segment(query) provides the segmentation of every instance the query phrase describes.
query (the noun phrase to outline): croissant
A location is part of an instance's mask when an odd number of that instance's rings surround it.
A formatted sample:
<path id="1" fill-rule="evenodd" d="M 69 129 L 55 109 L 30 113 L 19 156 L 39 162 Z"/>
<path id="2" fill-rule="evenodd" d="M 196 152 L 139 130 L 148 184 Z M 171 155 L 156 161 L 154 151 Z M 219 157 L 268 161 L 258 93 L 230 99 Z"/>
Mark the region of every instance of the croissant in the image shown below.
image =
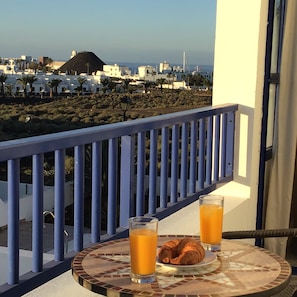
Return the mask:
<path id="1" fill-rule="evenodd" d="M 172 240 L 167 242 L 163 245 L 159 251 L 158 256 L 160 261 L 164 263 L 168 263 L 178 265 L 189 265 L 196 264 L 202 261 L 205 256 L 205 251 L 199 242 L 191 238 L 185 238 L 180 240 Z"/>
<path id="2" fill-rule="evenodd" d="M 180 240 L 177 239 L 166 242 L 159 251 L 158 256 L 161 262 L 166 263 L 170 263 L 170 260 L 173 258 L 177 257 L 178 254 L 177 253 L 176 247 L 177 247 L 180 241 Z"/>

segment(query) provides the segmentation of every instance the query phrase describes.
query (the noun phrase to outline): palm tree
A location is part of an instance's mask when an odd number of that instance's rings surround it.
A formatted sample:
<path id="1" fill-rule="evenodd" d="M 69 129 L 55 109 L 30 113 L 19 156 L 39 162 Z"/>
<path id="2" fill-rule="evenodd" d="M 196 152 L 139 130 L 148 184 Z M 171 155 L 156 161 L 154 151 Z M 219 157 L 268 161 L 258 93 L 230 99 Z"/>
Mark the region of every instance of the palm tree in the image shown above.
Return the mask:
<path id="1" fill-rule="evenodd" d="M 63 80 L 57 79 L 52 79 L 52 80 L 47 83 L 47 84 L 50 88 L 50 98 L 54 97 L 53 96 L 53 92 L 55 94 L 57 94 L 57 89 L 59 85 L 62 81 Z"/>
<path id="2" fill-rule="evenodd" d="M 163 90 L 163 85 L 166 81 L 166 79 L 162 78 L 160 78 L 156 80 L 156 83 L 160 85 L 161 93 Z"/>
<path id="3" fill-rule="evenodd" d="M 145 93 L 148 93 L 148 89 L 151 87 L 156 85 L 156 83 L 151 81 L 145 81 L 143 85 L 145 90 Z"/>
<path id="4" fill-rule="evenodd" d="M 130 83 L 132 80 L 130 79 L 123 79 L 122 84 L 122 88 L 123 86 L 124 91 L 128 91 Z"/>
<path id="5" fill-rule="evenodd" d="M 29 92 L 31 93 L 29 93 L 31 96 L 33 88 L 33 84 L 36 80 L 37 82 L 37 77 L 36 77 L 33 75 L 28 75 L 28 83 L 30 88 Z"/>
<path id="6" fill-rule="evenodd" d="M 168 81 L 168 85 L 171 84 L 171 89 L 173 89 L 173 86 L 175 75 L 171 73 L 168 73 L 167 75 Z M 169 89 L 169 86 L 168 87 Z"/>
<path id="7" fill-rule="evenodd" d="M 4 96 L 5 94 L 4 88 L 4 84 L 7 79 L 7 75 L 6 75 L 3 73 L 1 73 L 0 78 L 1 87 L 1 91 L 0 94 Z"/>
<path id="8" fill-rule="evenodd" d="M 17 81 L 18 81 L 22 84 L 24 92 L 24 97 L 27 97 L 27 92 L 26 87 L 28 83 L 30 87 L 29 94 L 33 93 L 32 92 L 33 87 L 33 83 L 38 79 L 33 75 L 26 75 L 22 76 L 23 77 L 17 79 Z"/>
<path id="9" fill-rule="evenodd" d="M 78 95 L 80 95 L 80 93 L 81 93 L 83 89 L 83 85 L 87 80 L 86 78 L 78 77 L 77 80 L 79 84 L 79 86 L 74 89 L 77 91 L 78 91 Z"/>
<path id="10" fill-rule="evenodd" d="M 22 84 L 24 91 L 24 97 L 27 97 L 27 92 L 26 87 L 28 83 L 29 85 L 29 94 L 33 93 L 32 92 L 33 87 L 33 83 L 38 79 L 33 75 L 26 75 L 22 76 L 23 77 L 17 79 L 17 81 L 18 81 Z"/>
<path id="11" fill-rule="evenodd" d="M 105 93 L 108 89 L 109 82 L 109 78 L 105 78 L 101 80 L 101 83 L 103 87 L 102 88 L 103 92 Z"/>

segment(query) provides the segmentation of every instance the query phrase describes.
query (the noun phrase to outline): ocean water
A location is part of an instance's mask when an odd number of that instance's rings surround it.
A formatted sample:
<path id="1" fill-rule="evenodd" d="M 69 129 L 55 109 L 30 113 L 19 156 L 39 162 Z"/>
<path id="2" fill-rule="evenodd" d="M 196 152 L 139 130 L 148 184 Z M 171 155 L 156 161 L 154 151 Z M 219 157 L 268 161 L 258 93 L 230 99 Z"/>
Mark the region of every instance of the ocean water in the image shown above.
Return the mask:
<path id="1" fill-rule="evenodd" d="M 160 62 L 158 63 L 143 63 L 123 62 L 111 62 L 109 61 L 105 63 L 112 65 L 113 64 L 117 64 L 121 66 L 125 66 L 131 69 L 132 74 L 134 74 L 138 73 L 138 67 L 141 66 L 145 66 L 149 65 L 159 69 L 159 66 Z M 188 72 L 190 72 L 197 71 L 199 68 L 199 71 L 204 72 L 213 72 L 213 65 L 204 65 L 189 64 L 186 68 Z M 180 66 L 182 69 L 183 65 L 181 64 L 169 64 L 172 66 Z"/>

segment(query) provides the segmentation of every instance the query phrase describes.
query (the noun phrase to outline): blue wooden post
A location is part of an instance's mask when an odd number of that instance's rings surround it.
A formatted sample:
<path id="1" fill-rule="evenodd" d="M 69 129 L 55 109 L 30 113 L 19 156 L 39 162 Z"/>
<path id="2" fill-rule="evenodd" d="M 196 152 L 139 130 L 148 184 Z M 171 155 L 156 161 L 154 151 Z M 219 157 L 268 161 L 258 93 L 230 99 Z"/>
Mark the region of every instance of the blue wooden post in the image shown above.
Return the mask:
<path id="1" fill-rule="evenodd" d="M 209 169 L 209 165 L 210 167 L 211 165 L 211 161 L 209 161 L 206 156 L 206 151 L 207 153 L 205 146 L 206 141 L 205 140 L 206 135 L 205 126 L 205 119 L 201 119 L 199 122 L 199 152 L 198 171 L 198 188 L 200 189 L 204 189 L 205 177 L 207 175 L 206 171 L 209 170 L 208 174 L 211 175 L 211 167 Z M 207 167 L 205 170 L 205 166 L 206 162 L 210 162 Z M 207 135 L 209 135 L 209 131 L 207 131 Z M 210 138 L 211 140 L 211 136 L 210 134 Z M 210 180 L 209 183 L 207 184 L 210 184 Z"/>
<path id="2" fill-rule="evenodd" d="M 178 158 L 179 142 L 178 144 L 179 138 L 179 125 L 174 125 L 172 128 L 172 144 L 171 163 L 171 190 L 170 201 L 171 203 L 175 203 L 177 202 L 178 194 L 177 196 L 178 190 L 178 175 L 179 169 Z"/>
<path id="3" fill-rule="evenodd" d="M 32 263 L 32 272 L 38 272 L 42 271 L 43 263 L 43 201 L 44 197 L 43 193 L 44 189 L 43 190 L 44 184 L 44 170 L 43 172 L 44 154 L 40 154 L 36 155 L 33 155 L 33 179 L 32 208 L 32 252 L 33 256 Z"/>
<path id="4" fill-rule="evenodd" d="M 8 243 L 8 284 L 10 285 L 17 284 L 19 280 L 19 194 L 20 172 L 20 159 L 15 159 L 13 160 L 8 160 L 8 239 L 7 237 Z"/>
<path id="5" fill-rule="evenodd" d="M 212 153 L 213 149 L 213 116 L 209 116 L 211 117 L 208 117 L 207 130 L 206 134 L 207 140 L 206 139 L 207 144 L 206 155 L 206 181 L 206 185 L 210 185 L 212 182 L 212 171 L 213 157 Z"/>
<path id="6" fill-rule="evenodd" d="M 149 203 L 148 210 L 149 214 L 154 214 L 156 213 L 157 203 L 156 191 L 157 171 L 157 130 L 151 130 L 150 133 L 150 152 L 149 173 Z"/>
<path id="7" fill-rule="evenodd" d="M 113 138 L 109 140 L 108 155 L 108 203 L 107 216 L 108 220 L 107 221 L 107 233 L 108 235 L 112 235 L 116 233 L 116 219 L 117 207 L 116 203 L 117 199 L 117 171 L 118 173 L 117 166 L 117 139 Z"/>
<path id="8" fill-rule="evenodd" d="M 191 123 L 191 127 L 190 136 L 191 134 L 190 143 L 190 161 L 189 186 L 189 191 L 190 193 L 194 193 L 196 192 L 197 172 L 197 163 L 198 165 L 197 158 L 197 123 L 196 121 L 192 121 Z"/>
<path id="9" fill-rule="evenodd" d="M 92 203 L 91 228 L 91 232 L 92 242 L 95 243 L 100 241 L 101 229 L 101 198 L 102 193 L 101 189 L 102 183 L 102 142 L 94 142 L 92 145 Z"/>
<path id="10" fill-rule="evenodd" d="M 181 178 L 180 191 L 182 199 L 187 197 L 187 191 L 188 171 L 188 143 L 189 139 L 188 132 L 188 123 L 183 123 L 182 126 L 182 138 L 181 143 L 182 141 L 181 148 Z"/>
<path id="11" fill-rule="evenodd" d="M 219 181 L 219 167 L 220 161 L 219 163 L 220 157 L 220 150 L 221 140 L 220 135 L 221 121 L 221 117 L 220 115 L 216 115 L 215 118 L 215 124 L 214 149 L 214 181 Z"/>
<path id="12" fill-rule="evenodd" d="M 120 193 L 120 206 L 121 204 L 120 212 L 120 227 L 124 227 L 128 228 L 129 226 L 128 222 L 131 215 L 135 213 L 134 190 L 134 137 L 128 136 L 122 136 L 121 139 L 121 167 L 120 172 L 121 176 Z"/>
<path id="13" fill-rule="evenodd" d="M 145 174 L 145 163 L 146 159 L 145 150 L 145 134 L 143 131 L 142 133 L 138 133 L 137 154 L 137 179 L 136 200 L 136 216 L 140 216 L 144 214 L 144 206 L 145 186 L 144 180 Z"/>
<path id="14" fill-rule="evenodd" d="M 168 198 L 168 160 L 169 156 L 168 137 L 168 127 L 164 127 L 163 129 L 162 127 L 162 138 L 161 159 L 161 166 L 160 187 L 160 207 L 163 208 L 167 208 Z"/>
<path id="15" fill-rule="evenodd" d="M 235 123 L 235 114 L 234 112 L 230 112 L 228 113 L 227 122 L 227 134 L 226 139 L 227 137 L 226 146 L 226 175 L 228 176 L 232 174 L 233 174 L 234 164 L 234 143 Z"/>
<path id="16" fill-rule="evenodd" d="M 54 223 L 54 251 L 55 261 L 64 261 L 64 236 L 65 214 L 65 192 L 65 175 L 64 171 L 65 157 L 65 150 L 56 150 L 55 153 L 55 208 L 54 212 L 55 216 Z"/>
<path id="17" fill-rule="evenodd" d="M 84 154 L 85 150 L 83 145 L 75 147 L 75 152 L 74 183 L 74 251 L 81 251 L 83 248 L 84 222 L 84 180 L 85 176 L 84 175 Z"/>
<path id="18" fill-rule="evenodd" d="M 227 115 L 226 113 L 222 115 L 222 133 L 221 142 L 222 140 L 221 149 L 221 160 L 220 164 L 221 172 L 221 177 L 225 177 L 226 175 L 226 158 L 227 140 Z"/>

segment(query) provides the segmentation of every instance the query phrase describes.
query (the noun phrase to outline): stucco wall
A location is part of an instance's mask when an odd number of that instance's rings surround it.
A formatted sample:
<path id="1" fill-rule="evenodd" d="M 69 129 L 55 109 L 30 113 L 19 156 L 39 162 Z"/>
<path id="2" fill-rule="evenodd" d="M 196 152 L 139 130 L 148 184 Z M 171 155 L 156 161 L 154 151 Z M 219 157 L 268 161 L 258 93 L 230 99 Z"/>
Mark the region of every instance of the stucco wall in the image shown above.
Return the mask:
<path id="1" fill-rule="evenodd" d="M 239 0 L 217 0 L 217 6 L 215 48 L 214 62 L 213 97 L 213 105 L 225 103 L 239 103 L 239 111 L 236 120 L 235 153 L 235 163 L 234 180 L 239 183 L 250 188 L 250 199 L 247 206 L 248 212 L 247 228 L 254 228 L 256 220 L 256 208 L 258 188 L 258 179 L 262 106 L 266 36 L 268 1 L 264 0 L 238 1 Z M 247 212 L 243 212 L 242 215 L 247 217 Z"/>

